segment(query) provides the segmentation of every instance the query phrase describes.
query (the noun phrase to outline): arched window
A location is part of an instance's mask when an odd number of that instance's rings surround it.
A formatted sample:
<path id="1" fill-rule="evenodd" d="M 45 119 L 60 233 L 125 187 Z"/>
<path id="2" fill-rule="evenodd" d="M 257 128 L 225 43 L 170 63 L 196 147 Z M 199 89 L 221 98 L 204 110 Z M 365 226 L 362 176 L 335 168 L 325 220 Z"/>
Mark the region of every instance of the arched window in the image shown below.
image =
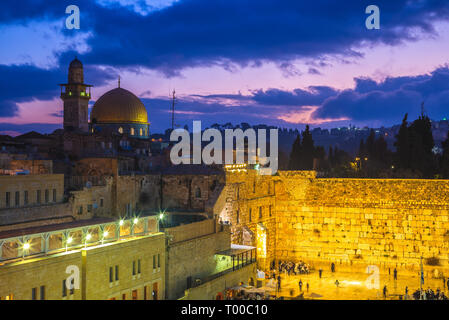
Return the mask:
<path id="1" fill-rule="evenodd" d="M 123 128 L 121 127 L 119 127 L 118 132 L 121 134 L 123 134 Z"/>
<path id="2" fill-rule="evenodd" d="M 141 136 L 143 135 L 143 130 L 144 129 L 140 128 L 139 133 L 140 137 Z"/>
<path id="3" fill-rule="evenodd" d="M 135 135 L 135 129 L 133 128 L 131 128 L 130 133 L 131 135 Z"/>

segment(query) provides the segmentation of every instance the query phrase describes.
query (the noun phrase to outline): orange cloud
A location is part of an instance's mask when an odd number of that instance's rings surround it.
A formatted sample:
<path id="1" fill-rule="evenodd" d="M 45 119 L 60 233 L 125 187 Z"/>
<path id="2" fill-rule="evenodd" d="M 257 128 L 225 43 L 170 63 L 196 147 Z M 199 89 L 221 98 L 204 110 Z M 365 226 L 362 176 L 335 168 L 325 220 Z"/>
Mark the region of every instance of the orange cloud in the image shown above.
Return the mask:
<path id="1" fill-rule="evenodd" d="M 330 122 L 338 121 L 351 120 L 345 117 L 339 118 L 314 118 L 313 115 L 315 111 L 320 107 L 316 106 L 303 106 L 300 111 L 293 111 L 279 116 L 276 118 L 284 121 L 288 123 L 299 124 L 306 124 L 317 125 Z"/>

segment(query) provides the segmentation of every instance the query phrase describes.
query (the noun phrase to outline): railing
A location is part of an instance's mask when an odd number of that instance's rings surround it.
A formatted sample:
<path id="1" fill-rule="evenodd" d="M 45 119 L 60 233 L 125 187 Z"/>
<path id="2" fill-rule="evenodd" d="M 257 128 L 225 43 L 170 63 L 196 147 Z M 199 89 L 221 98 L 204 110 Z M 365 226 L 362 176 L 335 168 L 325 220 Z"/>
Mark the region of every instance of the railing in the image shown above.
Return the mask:
<path id="1" fill-rule="evenodd" d="M 226 274 L 243 268 L 256 262 L 256 250 L 255 248 L 237 254 L 231 255 L 233 265 L 230 267 L 217 273 L 212 274 L 208 276 L 202 278 L 198 278 L 200 281 L 192 283 L 191 289 L 218 278 Z"/>
<path id="2" fill-rule="evenodd" d="M 197 282 L 193 282 L 191 288 L 194 288 L 199 286 L 203 284 L 218 278 L 224 275 L 235 271 L 243 268 L 256 262 L 256 258 L 255 257 L 247 261 L 246 263 L 231 267 L 220 272 L 212 274 L 208 276 L 201 278 L 198 279 L 201 280 Z"/>
<path id="3" fill-rule="evenodd" d="M 57 230 L 53 231 L 26 235 L 0 239 L 0 262 L 22 259 L 72 250 L 75 250 L 84 247 L 103 244 L 137 236 L 142 236 L 154 233 L 159 232 L 159 224 L 156 216 L 148 217 L 136 218 L 111 222 Z"/>

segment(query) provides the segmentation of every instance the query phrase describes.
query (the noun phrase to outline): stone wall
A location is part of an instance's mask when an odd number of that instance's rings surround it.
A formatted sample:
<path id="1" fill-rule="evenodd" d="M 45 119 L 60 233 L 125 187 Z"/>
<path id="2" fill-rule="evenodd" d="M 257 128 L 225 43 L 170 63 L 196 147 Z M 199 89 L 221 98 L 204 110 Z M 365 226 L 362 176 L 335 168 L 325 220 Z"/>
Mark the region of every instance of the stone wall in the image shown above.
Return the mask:
<path id="1" fill-rule="evenodd" d="M 256 246 L 257 224 L 263 223 L 267 230 L 267 258 L 257 260 L 265 269 L 268 263 L 274 259 L 289 260 L 304 260 L 317 265 L 335 262 L 353 268 L 359 265 L 361 269 L 370 264 L 386 267 L 400 267 L 415 272 L 419 266 L 421 255 L 427 268 L 448 272 L 449 268 L 449 180 L 375 179 L 324 179 L 316 178 L 313 172 L 280 172 L 275 176 L 258 176 L 253 172 L 228 175 L 226 187 L 231 198 L 230 212 L 221 214 L 222 219 L 232 223 L 233 243 L 247 244 L 239 234 L 249 229 L 253 235 L 252 240 Z M 249 218 L 250 208 L 265 207 L 272 205 L 272 216 L 263 215 L 261 219 Z M 270 194 L 267 186 L 268 180 L 274 184 L 273 194 Z M 437 262 L 441 266 L 432 266 Z"/>
<path id="2" fill-rule="evenodd" d="M 211 228 L 208 221 L 216 222 L 212 219 L 185 225 L 166 229 L 168 242 L 167 251 L 167 264 L 166 285 L 167 299 L 177 299 L 183 296 L 184 292 L 187 288 L 187 278 L 191 277 L 193 283 L 196 278 L 201 278 L 210 275 L 215 271 L 217 263 L 215 257 L 216 253 L 230 249 L 230 237 L 229 228 L 225 227 Z M 174 229 L 174 233 L 169 230 Z M 174 237 L 169 237 L 172 233 Z M 195 228 L 198 232 L 196 235 Z M 182 234 L 184 230 L 186 234 Z"/>

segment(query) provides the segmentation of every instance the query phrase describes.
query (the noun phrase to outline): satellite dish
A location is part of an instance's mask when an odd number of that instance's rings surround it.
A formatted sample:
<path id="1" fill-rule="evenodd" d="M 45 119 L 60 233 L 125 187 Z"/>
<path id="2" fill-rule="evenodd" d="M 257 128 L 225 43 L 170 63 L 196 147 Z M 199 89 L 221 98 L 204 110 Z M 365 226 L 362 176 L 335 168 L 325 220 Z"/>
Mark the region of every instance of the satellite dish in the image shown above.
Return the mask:
<path id="1" fill-rule="evenodd" d="M 89 181 L 87 181 L 86 184 L 86 188 L 90 189 L 92 187 L 92 183 Z"/>

